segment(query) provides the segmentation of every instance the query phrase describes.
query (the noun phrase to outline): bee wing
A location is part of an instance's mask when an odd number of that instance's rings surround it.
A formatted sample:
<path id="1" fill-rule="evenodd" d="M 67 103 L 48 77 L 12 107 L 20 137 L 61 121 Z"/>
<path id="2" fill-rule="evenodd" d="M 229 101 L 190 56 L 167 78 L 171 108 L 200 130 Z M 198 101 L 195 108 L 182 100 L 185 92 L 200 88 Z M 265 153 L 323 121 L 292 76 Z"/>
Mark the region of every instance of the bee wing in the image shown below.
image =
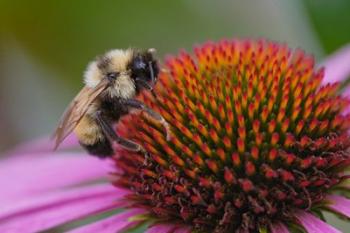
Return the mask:
<path id="1" fill-rule="evenodd" d="M 71 133 L 86 113 L 89 107 L 94 100 L 108 87 L 109 81 L 106 79 L 102 79 L 98 85 L 94 88 L 92 88 L 85 86 L 78 94 L 69 105 L 62 116 L 58 126 L 55 131 L 53 135 L 53 139 L 55 142 L 54 151 L 58 147 L 63 140 Z"/>

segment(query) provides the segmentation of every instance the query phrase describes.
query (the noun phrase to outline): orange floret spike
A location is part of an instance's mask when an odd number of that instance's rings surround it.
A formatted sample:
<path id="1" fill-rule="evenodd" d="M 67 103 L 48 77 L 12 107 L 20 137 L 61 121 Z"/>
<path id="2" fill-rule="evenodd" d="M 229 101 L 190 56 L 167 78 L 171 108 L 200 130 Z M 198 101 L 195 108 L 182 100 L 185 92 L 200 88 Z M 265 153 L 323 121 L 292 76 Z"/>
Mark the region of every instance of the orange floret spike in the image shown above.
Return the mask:
<path id="1" fill-rule="evenodd" d="M 237 182 L 235 177 L 232 171 L 228 169 L 230 168 L 226 167 L 225 166 L 224 173 L 224 177 L 225 181 L 229 184 L 235 184 Z"/>
<path id="2" fill-rule="evenodd" d="M 286 113 L 285 109 L 282 108 L 282 110 L 281 108 L 277 116 L 277 122 L 281 123 L 285 116 L 285 111 Z"/>
<path id="3" fill-rule="evenodd" d="M 210 137 L 216 144 L 219 140 L 219 137 L 214 129 L 211 129 L 209 132 Z"/>
<path id="4" fill-rule="evenodd" d="M 193 155 L 193 153 L 191 149 L 187 146 L 183 146 L 181 149 L 181 151 L 189 157 L 192 157 Z"/>
<path id="5" fill-rule="evenodd" d="M 231 99 L 229 95 L 228 94 L 225 98 L 225 105 L 227 110 L 231 110 L 232 108 Z M 230 86 L 228 86 L 227 85 L 226 90 L 229 90 L 230 88 Z"/>
<path id="6" fill-rule="evenodd" d="M 259 131 L 260 127 L 260 121 L 258 120 L 254 120 L 253 125 L 253 130 L 256 135 Z"/>
<path id="7" fill-rule="evenodd" d="M 302 120 L 300 121 L 299 121 L 296 127 L 295 131 L 296 135 L 300 135 L 299 134 L 303 128 L 304 126 L 304 121 Z"/>
<path id="8" fill-rule="evenodd" d="M 205 155 L 208 155 L 206 156 L 211 157 L 211 151 L 209 147 L 206 143 L 204 143 L 201 148 L 201 149 Z"/>
<path id="9" fill-rule="evenodd" d="M 286 137 L 284 144 L 285 147 L 288 148 L 292 146 L 294 144 L 295 140 L 293 135 L 289 133 L 288 134 L 287 132 Z"/>
<path id="10" fill-rule="evenodd" d="M 236 152 L 234 152 L 231 156 L 232 161 L 235 166 L 239 166 L 241 164 L 241 160 L 239 154 Z"/>
<path id="11" fill-rule="evenodd" d="M 225 119 L 226 118 L 226 114 L 225 109 L 223 104 L 220 104 L 218 108 L 218 112 L 220 119 Z"/>
<path id="12" fill-rule="evenodd" d="M 226 158 L 226 156 L 225 151 L 221 148 L 220 148 L 216 150 L 216 153 L 220 159 L 224 162 L 225 162 Z"/>
<path id="13" fill-rule="evenodd" d="M 185 164 L 185 163 L 179 156 L 175 155 L 171 157 L 172 161 L 177 165 L 180 166 L 184 166 Z"/>
<path id="14" fill-rule="evenodd" d="M 245 127 L 245 120 L 243 116 L 242 115 L 238 115 L 237 120 L 238 120 L 238 124 L 239 128 L 241 128 Z"/>
<path id="15" fill-rule="evenodd" d="M 234 114 L 232 110 L 228 110 L 227 114 L 228 122 L 230 125 L 233 125 L 234 121 Z"/>
<path id="16" fill-rule="evenodd" d="M 272 149 L 272 151 L 271 149 L 268 155 L 268 159 L 271 161 L 274 161 L 276 159 L 278 152 L 276 149 Z"/>
<path id="17" fill-rule="evenodd" d="M 237 140 L 237 147 L 239 152 L 242 153 L 245 151 L 245 144 L 243 139 L 239 138 Z"/>
<path id="18" fill-rule="evenodd" d="M 209 97 L 209 101 L 211 108 L 214 110 L 212 111 L 217 111 L 218 109 L 217 102 L 216 104 L 216 99 L 212 96 Z"/>
<path id="19" fill-rule="evenodd" d="M 258 148 L 254 146 L 255 147 L 252 147 L 251 151 L 251 155 L 253 159 L 257 160 L 259 157 L 259 149 Z"/>
<path id="20" fill-rule="evenodd" d="M 255 138 L 255 142 L 257 146 L 260 146 L 262 144 L 264 137 L 262 133 L 257 133 Z"/>
<path id="21" fill-rule="evenodd" d="M 250 103 L 248 109 L 248 115 L 250 120 L 252 120 L 254 116 L 254 112 L 255 108 L 254 110 L 254 104 L 252 103 Z"/>
<path id="22" fill-rule="evenodd" d="M 232 144 L 230 138 L 227 136 L 226 135 L 223 139 L 223 143 L 226 149 L 228 149 L 228 150 L 232 148 Z"/>
<path id="23" fill-rule="evenodd" d="M 294 121 L 296 120 L 300 113 L 301 109 L 300 107 L 296 107 L 294 111 L 293 111 L 291 116 L 291 120 Z"/>
<path id="24" fill-rule="evenodd" d="M 197 154 L 196 153 L 193 157 L 193 160 L 197 165 L 202 166 L 204 165 L 204 162 L 201 156 Z"/>
<path id="25" fill-rule="evenodd" d="M 226 122 L 225 126 L 225 130 L 228 136 L 231 137 L 232 137 L 232 133 L 233 133 L 231 124 L 228 122 Z"/>
<path id="26" fill-rule="evenodd" d="M 217 163 L 212 160 L 207 160 L 206 162 L 208 167 L 212 172 L 217 173 L 219 169 Z"/>
<path id="27" fill-rule="evenodd" d="M 245 166 L 245 170 L 247 175 L 250 176 L 254 174 L 255 174 L 256 170 L 255 166 L 252 162 L 248 161 Z"/>
<path id="28" fill-rule="evenodd" d="M 198 125 L 198 130 L 203 136 L 208 137 L 209 134 L 207 128 L 201 124 Z"/>
<path id="29" fill-rule="evenodd" d="M 235 107 L 235 111 L 237 115 L 240 115 L 242 113 L 241 104 L 240 102 L 236 101 L 234 105 Z"/>
<path id="30" fill-rule="evenodd" d="M 203 144 L 203 142 L 199 134 L 194 134 L 193 139 L 193 140 L 200 148 Z"/>
<path id="31" fill-rule="evenodd" d="M 268 131 L 269 133 L 273 133 L 276 127 L 276 122 L 273 118 L 268 124 Z"/>
<path id="32" fill-rule="evenodd" d="M 275 133 L 272 134 L 271 139 L 271 145 L 274 146 L 278 143 L 279 139 L 279 134 L 275 132 Z"/>
<path id="33" fill-rule="evenodd" d="M 264 106 L 262 110 L 261 117 L 262 124 L 263 123 L 265 123 L 267 119 L 269 112 L 266 106 Z"/>
<path id="34" fill-rule="evenodd" d="M 214 117 L 212 123 L 212 124 L 214 127 L 218 132 L 221 131 L 221 127 L 220 123 L 218 119 Z"/>
<path id="35" fill-rule="evenodd" d="M 290 120 L 288 119 L 286 119 L 282 122 L 281 126 L 281 130 L 284 134 L 288 129 L 290 124 Z"/>

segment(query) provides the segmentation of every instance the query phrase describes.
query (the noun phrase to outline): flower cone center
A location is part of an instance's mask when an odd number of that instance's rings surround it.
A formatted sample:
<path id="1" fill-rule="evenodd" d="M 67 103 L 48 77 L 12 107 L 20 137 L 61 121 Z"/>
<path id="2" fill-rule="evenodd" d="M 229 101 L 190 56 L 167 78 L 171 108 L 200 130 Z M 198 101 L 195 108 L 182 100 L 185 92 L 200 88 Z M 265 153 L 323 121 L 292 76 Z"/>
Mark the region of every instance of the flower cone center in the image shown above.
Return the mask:
<path id="1" fill-rule="evenodd" d="M 342 113 L 349 101 L 337 94 L 338 84 L 320 85 L 325 71 L 314 69 L 314 59 L 300 50 L 293 51 L 284 45 L 262 40 L 256 41 L 239 40 L 205 44 L 195 49 L 195 57 L 183 52 L 178 56 L 167 60 L 166 68 L 170 71 L 161 74 L 156 88 L 157 100 L 147 93 L 141 95 L 142 100 L 165 118 L 171 126 L 172 136 L 170 141 L 166 141 L 165 132 L 161 125 L 144 115 L 135 114 L 124 118 L 118 128 L 119 133 L 143 145 L 148 152 L 149 156 L 133 153 L 123 150 L 115 160 L 122 171 L 116 184 L 132 189 L 135 193 L 129 197 L 134 205 L 146 208 L 158 219 L 190 224 L 200 231 L 209 232 L 230 232 L 234 230 L 244 230 L 253 231 L 267 226 L 275 221 L 287 221 L 293 218 L 292 212 L 294 208 L 309 209 L 322 201 L 328 190 L 342 181 L 341 171 L 349 162 L 349 139 L 347 132 L 349 125 L 349 116 Z"/>

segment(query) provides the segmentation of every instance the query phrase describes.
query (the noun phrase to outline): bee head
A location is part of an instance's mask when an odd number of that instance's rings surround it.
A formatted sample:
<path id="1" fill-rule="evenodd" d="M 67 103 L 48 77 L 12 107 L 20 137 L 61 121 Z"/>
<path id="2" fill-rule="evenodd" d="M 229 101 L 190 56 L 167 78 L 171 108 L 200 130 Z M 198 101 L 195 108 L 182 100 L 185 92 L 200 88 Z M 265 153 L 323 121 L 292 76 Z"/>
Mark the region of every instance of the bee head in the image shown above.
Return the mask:
<path id="1" fill-rule="evenodd" d="M 133 49 L 119 50 L 121 49 L 116 49 L 110 51 L 103 55 L 98 57 L 92 62 L 89 65 L 86 71 L 84 80 L 86 85 L 90 87 L 95 87 L 102 79 L 107 78 L 110 82 L 110 87 L 108 90 L 110 96 L 117 96 L 123 98 L 131 98 L 136 94 L 137 94 L 143 89 L 153 90 L 152 89 L 157 80 L 157 76 L 159 72 L 157 61 L 154 57 L 155 49 L 149 49 L 145 51 L 140 51 Z"/>
<path id="2" fill-rule="evenodd" d="M 155 49 L 149 49 L 146 51 L 140 52 L 136 52 L 133 57 L 130 64 L 131 75 L 135 82 L 137 90 L 139 91 L 145 88 L 150 89 L 152 89 L 156 82 L 157 82 L 157 78 L 159 71 L 159 67 L 154 55 L 155 55 Z"/>

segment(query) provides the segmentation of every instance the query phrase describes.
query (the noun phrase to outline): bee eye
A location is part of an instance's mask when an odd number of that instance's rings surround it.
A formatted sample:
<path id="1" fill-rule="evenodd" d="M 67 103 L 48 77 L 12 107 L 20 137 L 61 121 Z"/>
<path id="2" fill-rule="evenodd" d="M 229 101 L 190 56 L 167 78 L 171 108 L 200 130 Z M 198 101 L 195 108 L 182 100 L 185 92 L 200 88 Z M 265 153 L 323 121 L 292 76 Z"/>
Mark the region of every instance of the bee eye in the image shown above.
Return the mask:
<path id="1" fill-rule="evenodd" d="M 133 66 L 134 66 L 134 69 L 138 70 L 142 70 L 146 68 L 146 64 L 141 60 L 143 59 L 136 59 Z"/>
<path id="2" fill-rule="evenodd" d="M 110 73 L 106 73 L 108 74 L 106 75 L 108 79 L 112 80 L 116 79 L 116 77 L 120 74 L 117 72 L 108 72 Z"/>

